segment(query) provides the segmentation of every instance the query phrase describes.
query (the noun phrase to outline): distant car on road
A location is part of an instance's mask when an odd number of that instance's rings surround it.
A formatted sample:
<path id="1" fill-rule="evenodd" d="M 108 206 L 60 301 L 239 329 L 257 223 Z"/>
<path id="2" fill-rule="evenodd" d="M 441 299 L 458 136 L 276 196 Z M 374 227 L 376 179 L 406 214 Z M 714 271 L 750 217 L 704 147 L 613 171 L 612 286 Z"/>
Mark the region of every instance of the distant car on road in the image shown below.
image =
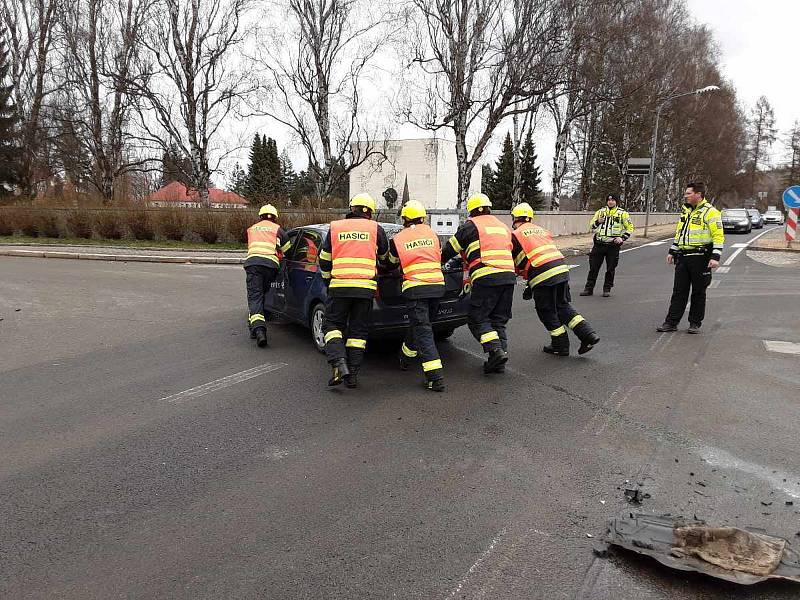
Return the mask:
<path id="1" fill-rule="evenodd" d="M 267 296 L 266 305 L 272 315 L 277 315 L 309 328 L 315 345 L 321 352 L 324 348 L 324 334 L 322 329 L 325 313 L 326 288 L 319 273 L 318 254 L 329 228 L 327 223 L 294 228 L 288 232 L 292 245 L 282 265 L 278 276 Z M 404 333 L 409 322 L 401 292 L 402 277 L 396 272 L 378 274 L 378 291 L 373 307 L 370 337 L 401 337 Z M 449 337 L 457 327 L 466 324 L 469 304 L 469 295 L 464 293 L 464 268 L 460 258 L 454 258 L 444 268 L 446 289 L 438 313 L 432 322 L 434 333 L 440 340 Z M 391 238 L 403 228 L 397 224 L 379 223 Z"/>
<path id="2" fill-rule="evenodd" d="M 736 209 L 723 209 L 722 214 L 722 220 L 723 228 L 725 232 L 729 231 L 734 232 L 750 233 L 752 229 L 752 225 L 750 217 L 747 210 L 743 208 Z"/>
<path id="3" fill-rule="evenodd" d="M 764 221 L 762 215 L 758 210 L 753 208 L 754 209 L 746 209 L 750 217 L 752 227 L 757 229 L 761 229 L 764 225 Z"/>
<path id="4" fill-rule="evenodd" d="M 768 210 L 764 215 L 764 222 L 767 224 L 784 224 L 784 216 L 782 212 L 778 210 L 772 209 L 774 210 Z"/>

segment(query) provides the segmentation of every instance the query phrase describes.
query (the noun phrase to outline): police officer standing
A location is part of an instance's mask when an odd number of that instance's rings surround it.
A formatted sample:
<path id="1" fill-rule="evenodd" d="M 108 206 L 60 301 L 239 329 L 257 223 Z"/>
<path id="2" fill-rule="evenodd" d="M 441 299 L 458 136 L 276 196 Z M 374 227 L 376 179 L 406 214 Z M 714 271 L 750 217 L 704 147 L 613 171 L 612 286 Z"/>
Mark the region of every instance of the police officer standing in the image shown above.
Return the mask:
<path id="1" fill-rule="evenodd" d="M 468 326 L 474 337 L 479 341 L 488 357 L 483 367 L 484 373 L 503 373 L 508 359 L 506 323 L 511 319 L 514 288 L 516 277 L 512 255 L 512 234 L 507 226 L 491 214 L 491 201 L 486 194 L 475 194 L 468 199 L 467 206 L 469 217 L 458 229 L 445 246 L 441 256 L 444 264 L 460 252 L 468 268 L 472 287 L 468 317 Z"/>
<path id="2" fill-rule="evenodd" d="M 445 290 L 445 282 L 441 266 L 441 249 L 438 236 L 425 222 L 426 210 L 420 202 L 411 199 L 403 206 L 400 215 L 403 220 L 404 229 L 394 236 L 389 245 L 389 262 L 399 265 L 403 275 L 402 292 L 408 310 L 409 326 L 399 356 L 401 368 L 407 371 L 413 359 L 420 357 L 426 388 L 440 393 L 445 390 L 442 364 L 435 342 L 431 321 L 437 314 L 441 298 Z"/>
<path id="3" fill-rule="evenodd" d="M 371 218 L 376 208 L 374 199 L 368 194 L 362 193 L 353 197 L 350 202 L 350 211 L 345 218 L 332 222 L 319 254 L 319 262 L 321 275 L 328 288 L 325 321 L 323 325 L 326 357 L 334 372 L 327 385 L 335 386 L 344 382 L 348 388 L 358 387 L 357 376 L 361 367 L 366 347 L 373 301 L 377 288 L 377 272 L 378 260 L 386 261 L 388 253 L 388 241 L 385 231 Z"/>
<path id="4" fill-rule="evenodd" d="M 553 243 L 551 232 L 533 223 L 534 211 L 528 203 L 522 203 L 512 209 L 513 226 L 513 251 L 518 273 L 527 279 L 527 286 L 522 299 L 534 299 L 537 315 L 551 336 L 551 344 L 542 348 L 544 352 L 560 356 L 569 356 L 569 338 L 567 330 L 571 329 L 581 342 L 578 353 L 583 354 L 591 350 L 600 340 L 596 333 L 586 320 L 572 307 L 569 286 L 569 266 L 565 264 L 564 256 Z"/>
<path id="5" fill-rule="evenodd" d="M 675 332 L 682 318 L 691 293 L 688 334 L 698 334 L 705 314 L 706 298 L 706 290 L 712 279 L 712 269 L 718 268 L 724 246 L 724 233 L 720 212 L 705 199 L 705 185 L 700 182 L 693 182 L 688 184 L 684 194 L 685 202 L 681 217 L 678 223 L 674 240 L 667 257 L 667 263 L 675 267 L 673 291 L 667 315 L 663 324 L 656 329 L 660 332 Z"/>
<path id="6" fill-rule="evenodd" d="M 614 283 L 615 270 L 619 261 L 620 248 L 635 229 L 628 212 L 618 207 L 619 196 L 615 194 L 608 194 L 607 199 L 607 205 L 595 212 L 590 222 L 591 229 L 594 233 L 594 244 L 589 256 L 589 271 L 584 289 L 579 295 L 584 296 L 591 296 L 601 268 L 605 260 L 606 268 L 603 289 L 603 297 L 609 297 Z"/>
<path id="7" fill-rule="evenodd" d="M 272 204 L 266 204 L 259 209 L 260 221 L 247 229 L 248 247 L 247 257 L 244 264 L 249 312 L 249 326 L 251 339 L 255 339 L 259 347 L 267 347 L 265 297 L 277 275 L 283 255 L 289 248 L 291 243 L 286 233 L 277 223 L 278 212 Z"/>

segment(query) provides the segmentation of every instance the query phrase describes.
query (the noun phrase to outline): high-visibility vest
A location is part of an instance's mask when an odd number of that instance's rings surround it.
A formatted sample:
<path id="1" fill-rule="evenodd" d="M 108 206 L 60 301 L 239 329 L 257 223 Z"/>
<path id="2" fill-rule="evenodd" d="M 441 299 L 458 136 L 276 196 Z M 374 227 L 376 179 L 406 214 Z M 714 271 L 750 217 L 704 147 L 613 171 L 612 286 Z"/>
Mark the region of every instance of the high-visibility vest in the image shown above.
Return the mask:
<path id="1" fill-rule="evenodd" d="M 402 291 L 421 285 L 444 285 L 444 277 L 441 267 L 441 248 L 438 236 L 427 224 L 418 224 L 405 228 L 394 236 L 394 242 L 400 262 L 404 279 L 402 286 Z"/>
<path id="2" fill-rule="evenodd" d="M 515 272 L 514 261 L 512 255 L 512 235 L 510 229 L 498 219 L 492 215 L 481 215 L 471 218 L 478 232 L 478 239 L 467 247 L 464 251 L 465 256 L 469 256 L 475 248 L 479 249 L 479 255 L 468 264 L 470 277 L 473 282 L 483 276 L 494 273 Z"/>
<path id="3" fill-rule="evenodd" d="M 362 288 L 377 291 L 377 222 L 368 219 L 356 218 L 354 219 L 344 219 L 332 222 L 330 227 L 332 266 L 330 288 Z"/>
<path id="4" fill-rule="evenodd" d="M 714 248 L 721 250 L 724 242 L 724 236 L 720 212 L 704 199 L 696 207 L 684 206 L 680 220 L 677 226 L 674 243 L 681 251 L 696 251 Z"/>
<path id="5" fill-rule="evenodd" d="M 278 233 L 280 229 L 280 225 L 268 220 L 262 220 L 247 229 L 248 245 L 247 259 L 255 257 L 262 258 L 274 262 L 276 266 L 280 266 L 280 260 L 282 256 L 282 252 L 278 244 Z"/>
<path id="6" fill-rule="evenodd" d="M 564 256 L 553 242 L 551 233 L 547 230 L 528 221 L 512 231 L 522 249 L 515 259 L 519 275 L 527 275 L 531 288 L 555 276 L 569 271 L 569 267 L 564 264 Z"/>
<path id="7" fill-rule="evenodd" d="M 595 228 L 595 240 L 602 242 L 612 242 L 615 238 L 620 237 L 627 232 L 629 233 L 633 231 L 633 226 L 630 220 L 630 216 L 628 212 L 618 207 L 611 209 L 606 206 L 596 211 L 592 219 L 592 224 L 598 221 L 601 216 L 605 217 L 605 221 Z"/>

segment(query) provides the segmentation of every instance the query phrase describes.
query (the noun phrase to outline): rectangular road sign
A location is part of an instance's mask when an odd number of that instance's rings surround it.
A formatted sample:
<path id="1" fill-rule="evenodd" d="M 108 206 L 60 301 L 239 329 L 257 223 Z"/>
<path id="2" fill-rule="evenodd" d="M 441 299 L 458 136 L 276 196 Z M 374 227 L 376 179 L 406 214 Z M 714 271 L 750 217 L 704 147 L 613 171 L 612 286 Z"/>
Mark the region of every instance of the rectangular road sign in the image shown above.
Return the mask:
<path id="1" fill-rule="evenodd" d="M 651 163 L 652 162 L 650 158 L 629 158 L 627 164 L 627 174 L 631 176 L 646 176 L 650 173 Z"/>

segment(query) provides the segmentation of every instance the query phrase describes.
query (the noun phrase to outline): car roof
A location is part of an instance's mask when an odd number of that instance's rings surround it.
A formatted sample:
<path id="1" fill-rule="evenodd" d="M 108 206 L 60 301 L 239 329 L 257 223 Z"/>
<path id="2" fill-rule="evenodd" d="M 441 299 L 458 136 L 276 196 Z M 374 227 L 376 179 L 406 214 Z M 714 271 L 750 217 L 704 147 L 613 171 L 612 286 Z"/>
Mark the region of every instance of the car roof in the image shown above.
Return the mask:
<path id="1" fill-rule="evenodd" d="M 322 234 L 327 233 L 330 225 L 329 223 L 322 223 L 318 224 L 312 224 L 296 227 L 289 231 L 293 231 L 301 229 L 310 229 Z M 387 233 L 394 234 L 402 228 L 402 226 L 394 223 L 377 222 Z"/>

